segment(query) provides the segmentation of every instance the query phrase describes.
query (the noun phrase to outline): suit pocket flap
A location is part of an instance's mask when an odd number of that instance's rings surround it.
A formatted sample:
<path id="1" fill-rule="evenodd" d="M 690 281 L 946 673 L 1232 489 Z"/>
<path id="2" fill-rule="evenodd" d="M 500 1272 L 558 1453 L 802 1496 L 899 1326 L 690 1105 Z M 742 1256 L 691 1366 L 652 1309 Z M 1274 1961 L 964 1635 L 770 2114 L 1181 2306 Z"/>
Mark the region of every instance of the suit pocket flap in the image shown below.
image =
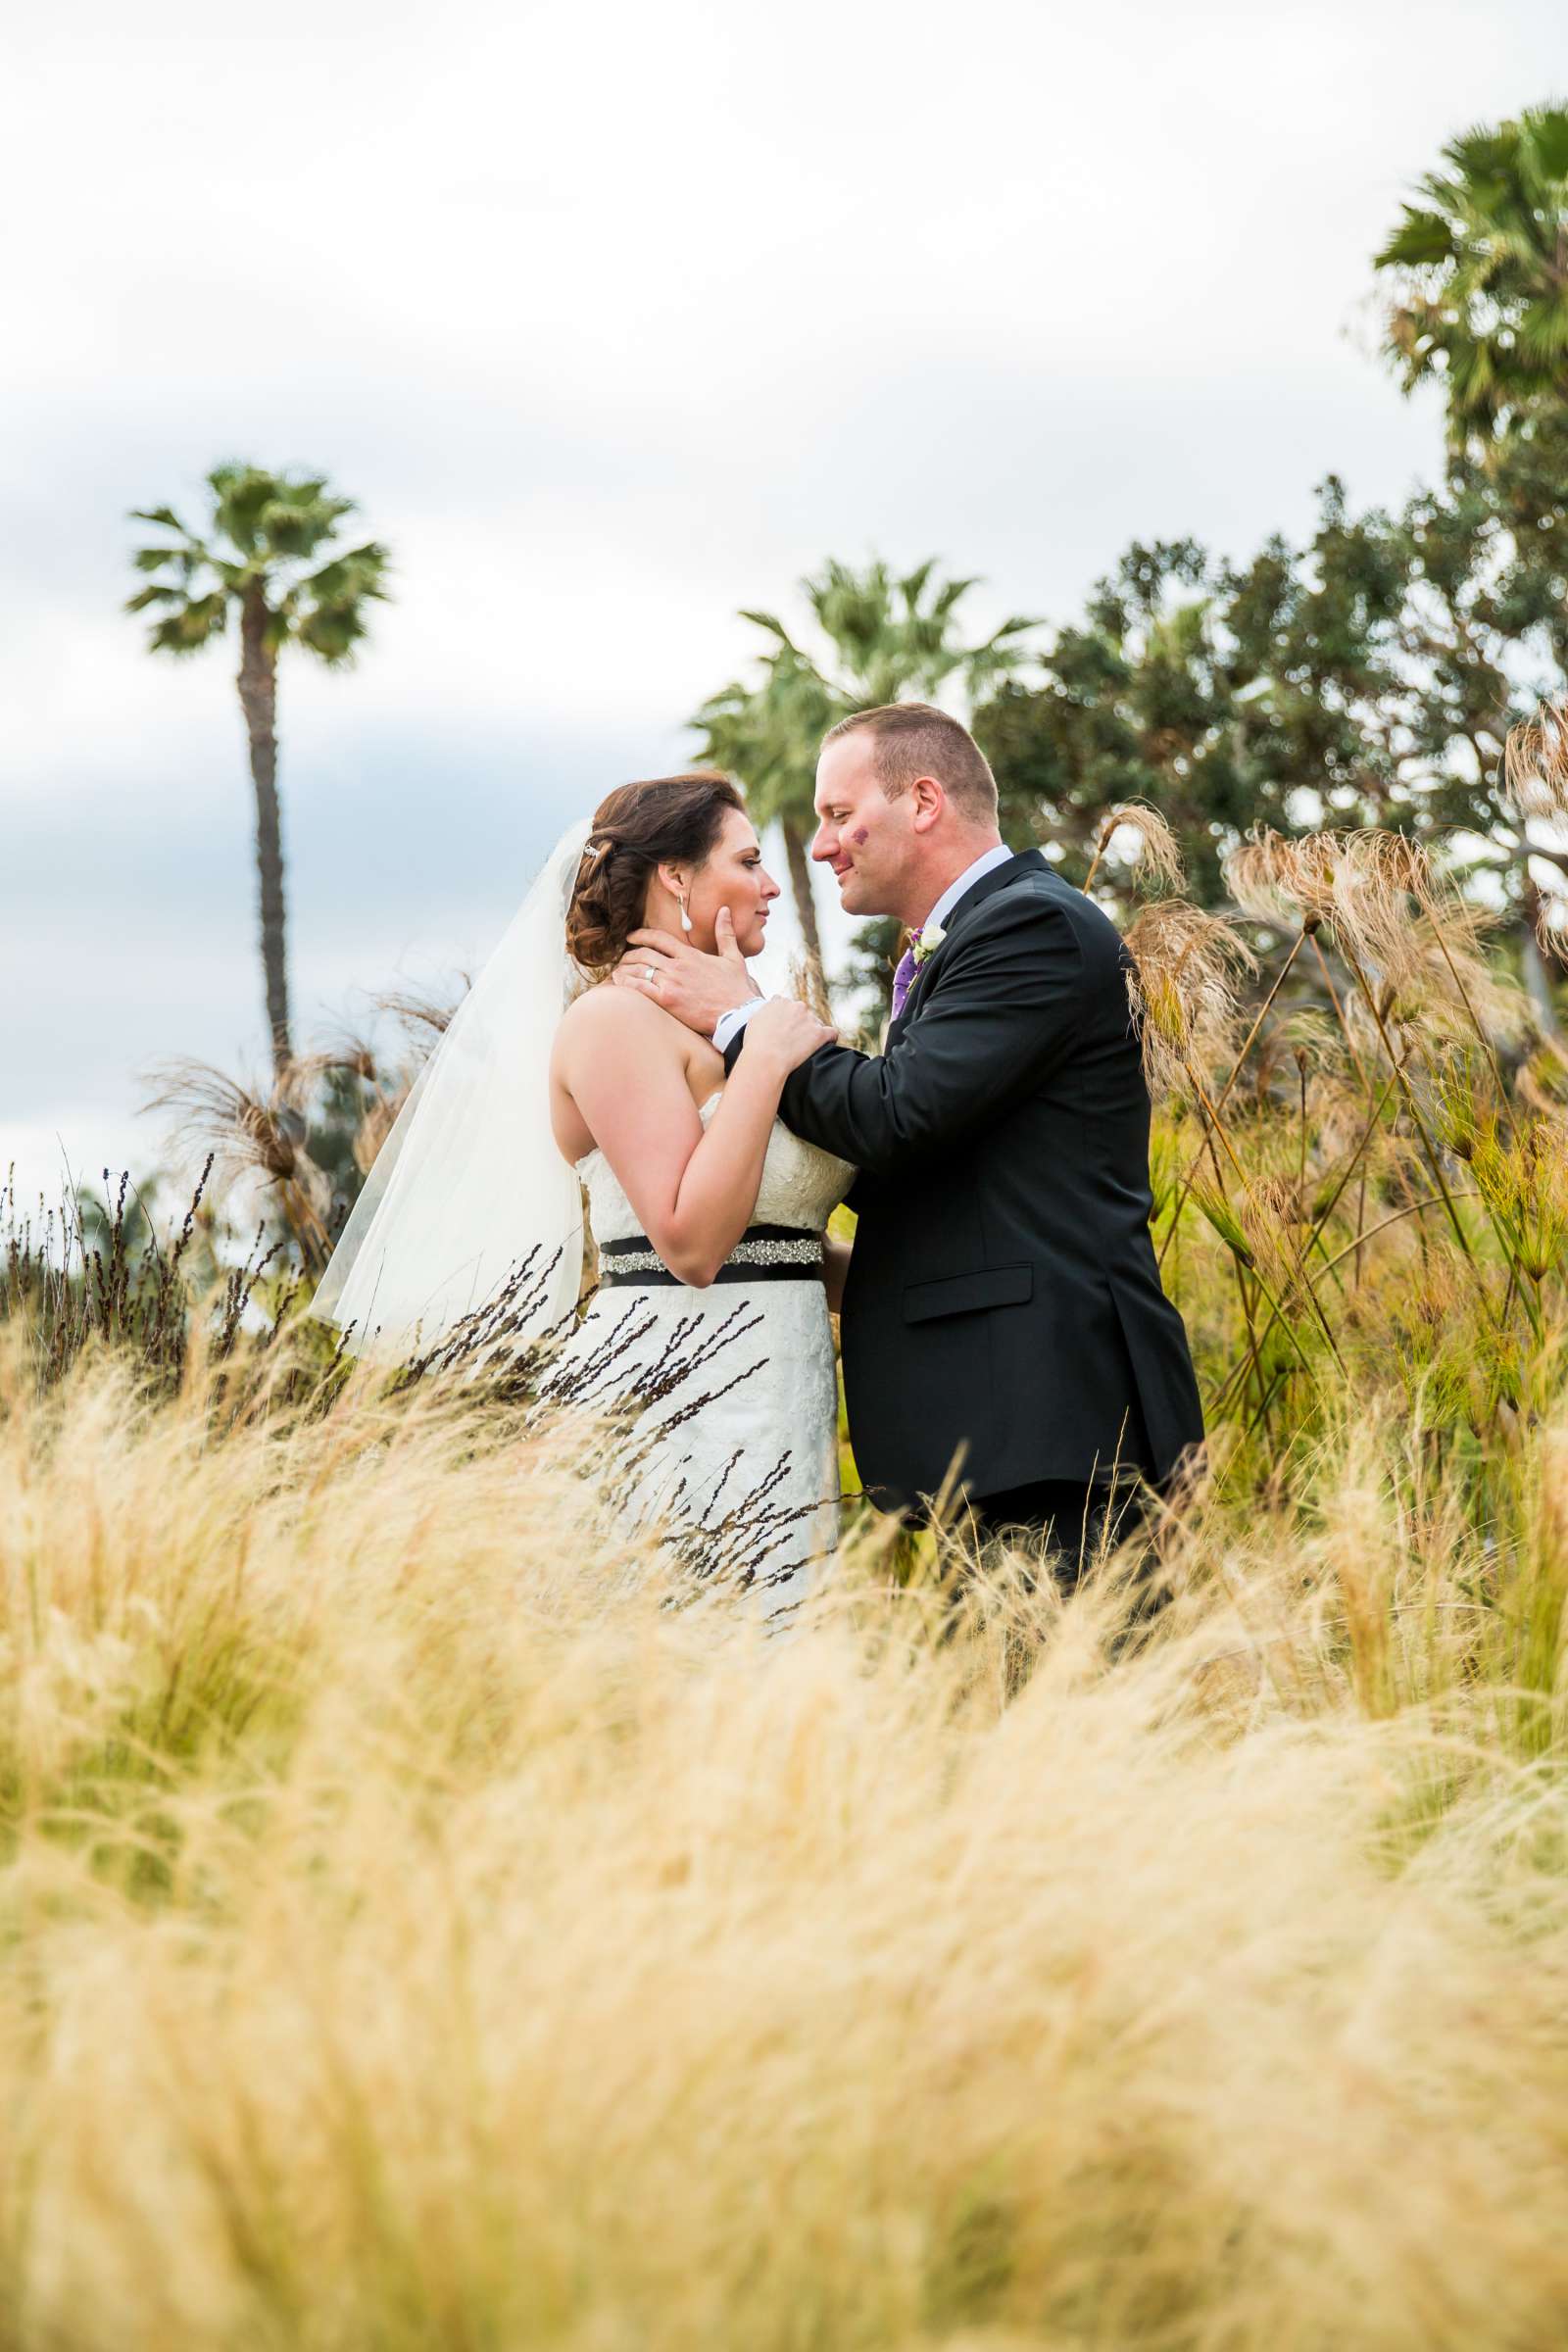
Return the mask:
<path id="1" fill-rule="evenodd" d="M 1025 1302 L 1033 1296 L 1033 1267 L 1027 1263 L 979 1270 L 935 1281 L 906 1286 L 903 1295 L 904 1321 L 913 1323 Z"/>

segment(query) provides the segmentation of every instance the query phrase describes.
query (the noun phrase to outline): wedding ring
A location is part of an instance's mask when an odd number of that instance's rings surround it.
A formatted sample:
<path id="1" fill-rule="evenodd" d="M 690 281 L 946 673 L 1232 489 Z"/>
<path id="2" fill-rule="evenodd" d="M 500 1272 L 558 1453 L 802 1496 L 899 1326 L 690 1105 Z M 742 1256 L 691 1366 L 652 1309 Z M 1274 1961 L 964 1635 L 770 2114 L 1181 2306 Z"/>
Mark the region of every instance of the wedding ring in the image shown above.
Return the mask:
<path id="1" fill-rule="evenodd" d="M 644 976 L 650 983 L 654 983 L 657 978 L 656 966 L 648 966 L 644 968 Z"/>

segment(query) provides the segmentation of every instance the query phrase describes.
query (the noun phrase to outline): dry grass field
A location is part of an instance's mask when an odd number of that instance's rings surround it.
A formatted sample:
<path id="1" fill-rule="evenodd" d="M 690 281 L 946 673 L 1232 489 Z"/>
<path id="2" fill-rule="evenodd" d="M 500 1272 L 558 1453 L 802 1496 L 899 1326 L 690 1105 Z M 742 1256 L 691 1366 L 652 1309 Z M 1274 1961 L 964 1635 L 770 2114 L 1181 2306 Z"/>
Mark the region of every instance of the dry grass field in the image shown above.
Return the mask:
<path id="1" fill-rule="evenodd" d="M 1387 1477 L 1411 1432 L 1351 1422 L 1319 1439 L 1313 1502 L 1196 1507 L 1163 1544 L 1173 1604 L 1129 1646 L 1113 1563 L 1066 1607 L 989 1561 L 955 1636 L 925 1563 L 852 1544 L 809 1619 L 770 1642 L 720 1593 L 672 1610 L 664 1572 L 600 1519 L 586 1432 L 515 1429 L 431 1391 L 398 1402 L 349 1396 L 327 1417 L 259 1410 L 213 1442 L 209 1374 L 151 1403 L 108 1355 L 40 1399 L 11 1350 L 0 1446 L 6 1833 L 0 1970 L 0 2307 L 18 2347 L 692 2346 L 1549 2346 L 1568 2323 L 1568 1794 L 1561 1767 L 1560 1618 L 1568 1573 L 1568 1420 L 1543 1425 L 1521 1466 L 1515 1542 L 1489 1558 L 1442 1480 L 1413 1505 Z"/>
<path id="2" fill-rule="evenodd" d="M 616 1438 L 540 1400 L 526 1379 L 341 1380 L 288 1280 L 221 1278 L 205 1305 L 188 1260 L 95 1243 L 71 1278 L 16 1229 L 0 1258 L 0 2341 L 20 2352 L 462 2352 L 953 2347 L 953 2352 L 1337 2352 L 1348 2346 L 1544 2351 L 1568 2339 L 1568 1065 L 1481 953 L 1471 923 L 1396 846 L 1324 837 L 1296 852 L 1264 843 L 1235 883 L 1277 921 L 1279 978 L 1322 973 L 1310 1002 L 1262 973 L 1244 1011 L 1225 926 L 1158 901 L 1137 926 L 1158 1123 L 1155 1242 L 1193 1335 L 1214 1441 L 1208 1475 L 1153 1536 L 1164 1610 L 1140 1615 L 1131 1560 L 1101 1561 L 1067 1603 L 1017 1559 L 851 1524 L 815 1601 L 782 1639 L 619 1522 L 603 1490 Z"/>

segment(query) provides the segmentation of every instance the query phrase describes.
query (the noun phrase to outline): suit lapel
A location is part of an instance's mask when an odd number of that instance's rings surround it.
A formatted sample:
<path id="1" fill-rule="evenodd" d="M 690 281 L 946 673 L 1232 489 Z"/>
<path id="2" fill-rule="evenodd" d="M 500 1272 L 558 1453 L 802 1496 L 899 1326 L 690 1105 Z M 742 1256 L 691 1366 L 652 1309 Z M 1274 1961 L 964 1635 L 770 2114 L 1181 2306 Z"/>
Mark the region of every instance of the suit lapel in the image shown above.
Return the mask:
<path id="1" fill-rule="evenodd" d="M 964 894 L 948 918 L 942 945 L 916 969 L 900 1018 L 889 1026 L 888 1044 L 903 1033 L 923 1001 L 929 977 L 941 962 L 956 938 L 979 907 L 1022 873 L 1050 869 L 1050 863 L 1037 848 L 1017 855 L 986 874 Z"/>

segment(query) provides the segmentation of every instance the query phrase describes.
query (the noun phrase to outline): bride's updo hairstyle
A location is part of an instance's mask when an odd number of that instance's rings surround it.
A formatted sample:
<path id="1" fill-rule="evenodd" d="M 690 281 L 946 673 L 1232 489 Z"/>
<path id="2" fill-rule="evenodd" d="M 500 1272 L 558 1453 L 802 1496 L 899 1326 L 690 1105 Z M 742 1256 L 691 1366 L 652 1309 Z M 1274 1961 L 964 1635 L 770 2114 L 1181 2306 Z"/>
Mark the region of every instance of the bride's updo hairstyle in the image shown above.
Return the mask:
<path id="1" fill-rule="evenodd" d="M 582 970 L 597 977 L 612 971 L 624 954 L 630 933 L 644 925 L 648 885 L 658 866 L 664 861 L 700 867 L 716 847 L 727 811 L 745 808 L 740 792 L 724 774 L 700 771 L 627 784 L 610 793 L 598 808 L 567 910 L 565 927 L 567 952 Z"/>

